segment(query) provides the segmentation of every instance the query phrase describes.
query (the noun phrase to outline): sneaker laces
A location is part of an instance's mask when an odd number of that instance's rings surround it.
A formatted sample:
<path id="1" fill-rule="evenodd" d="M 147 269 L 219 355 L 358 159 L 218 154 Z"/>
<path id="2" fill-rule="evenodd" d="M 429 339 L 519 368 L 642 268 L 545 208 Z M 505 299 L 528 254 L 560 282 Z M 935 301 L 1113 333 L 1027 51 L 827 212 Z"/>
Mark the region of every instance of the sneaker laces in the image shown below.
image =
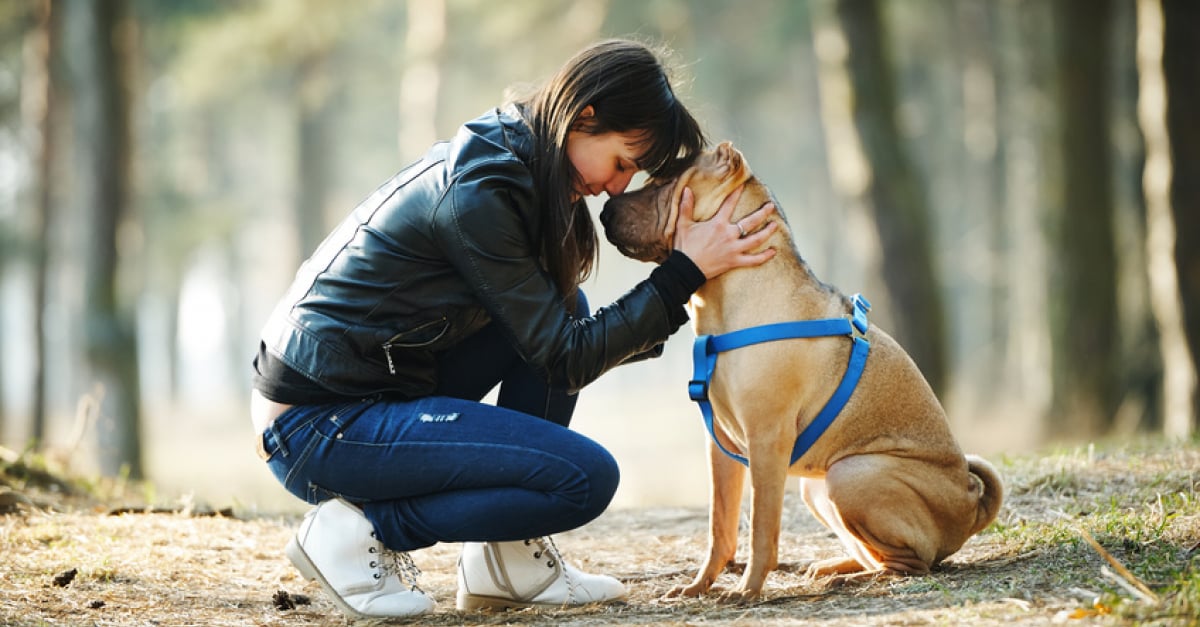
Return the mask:
<path id="1" fill-rule="evenodd" d="M 381 554 L 382 561 L 373 559 L 368 566 L 372 568 L 378 568 L 378 572 L 374 575 L 375 579 L 382 579 L 391 576 L 395 576 L 412 591 L 423 593 L 417 581 L 422 572 L 407 552 L 390 550 L 383 546 L 377 539 L 376 533 L 372 532 L 370 536 L 378 542 L 373 546 L 369 547 L 368 552 L 372 554 Z"/>
<path id="2" fill-rule="evenodd" d="M 575 604 L 575 583 L 572 579 L 570 571 L 558 548 L 551 537 L 545 536 L 523 541 L 526 546 L 538 545 L 533 555 L 535 559 L 540 559 L 544 556 L 549 556 L 545 566 L 553 569 L 556 563 L 561 564 L 560 571 L 567 584 L 568 594 L 567 604 Z"/>
<path id="3" fill-rule="evenodd" d="M 395 551 L 384 549 L 385 563 L 380 567 L 385 576 L 395 575 L 412 591 L 424 593 L 418 585 L 418 578 L 422 572 L 407 552 Z"/>

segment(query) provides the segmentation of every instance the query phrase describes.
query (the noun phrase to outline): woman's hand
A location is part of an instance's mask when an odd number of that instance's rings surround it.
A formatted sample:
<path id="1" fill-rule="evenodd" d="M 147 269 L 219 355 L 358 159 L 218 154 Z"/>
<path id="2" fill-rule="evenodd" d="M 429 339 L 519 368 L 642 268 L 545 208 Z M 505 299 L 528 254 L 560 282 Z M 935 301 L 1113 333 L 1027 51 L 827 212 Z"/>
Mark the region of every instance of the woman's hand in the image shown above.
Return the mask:
<path id="1" fill-rule="evenodd" d="M 699 222 L 694 221 L 694 196 L 689 188 L 682 191 L 674 240 L 674 248 L 686 254 L 709 280 L 735 268 L 760 265 L 773 257 L 776 251 L 770 247 L 756 252 L 778 228 L 776 221 L 768 221 L 775 215 L 776 207 L 773 202 L 767 202 L 758 209 L 735 222 L 731 221 L 732 214 L 744 187 L 740 186 L 725 198 L 717 212 L 710 220 Z"/>

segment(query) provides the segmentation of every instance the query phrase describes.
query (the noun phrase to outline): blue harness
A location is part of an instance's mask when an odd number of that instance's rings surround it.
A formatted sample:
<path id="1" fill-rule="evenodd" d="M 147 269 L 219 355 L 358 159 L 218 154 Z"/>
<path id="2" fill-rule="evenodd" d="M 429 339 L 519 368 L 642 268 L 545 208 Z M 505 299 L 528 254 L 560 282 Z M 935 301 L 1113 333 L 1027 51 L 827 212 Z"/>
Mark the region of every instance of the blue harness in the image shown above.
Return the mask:
<path id="1" fill-rule="evenodd" d="M 689 397 L 699 405 L 705 425 L 714 442 L 722 452 L 744 465 L 749 466 L 747 458 L 727 450 L 720 442 L 714 431 L 712 406 L 708 398 L 708 392 L 719 353 L 759 343 L 784 339 L 824 337 L 846 335 L 854 341 L 847 369 L 834 393 L 811 423 L 800 433 L 794 446 L 789 466 L 801 458 L 819 438 L 838 415 L 850 398 L 864 370 L 870 346 L 865 336 L 869 326 L 867 315 L 871 305 L 860 293 L 852 296 L 853 312 L 851 317 L 787 322 L 758 326 L 718 335 L 704 335 L 696 338 L 693 349 L 694 373 L 688 387 Z"/>

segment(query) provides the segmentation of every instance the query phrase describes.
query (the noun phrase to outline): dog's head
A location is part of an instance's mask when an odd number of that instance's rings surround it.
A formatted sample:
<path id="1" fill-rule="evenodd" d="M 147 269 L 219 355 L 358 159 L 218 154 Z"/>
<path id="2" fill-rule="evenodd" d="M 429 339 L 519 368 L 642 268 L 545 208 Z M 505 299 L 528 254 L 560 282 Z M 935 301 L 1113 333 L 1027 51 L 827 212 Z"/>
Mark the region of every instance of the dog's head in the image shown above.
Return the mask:
<path id="1" fill-rule="evenodd" d="M 684 188 L 691 189 L 694 200 L 694 220 L 703 222 L 715 215 L 726 196 L 752 176 L 742 156 L 729 142 L 723 142 L 713 150 L 702 153 L 687 170 L 675 179 L 651 180 L 641 189 L 612 197 L 606 202 L 600 217 L 608 240 L 616 246 L 622 254 L 637 260 L 663 262 L 672 250 L 680 199 Z"/>

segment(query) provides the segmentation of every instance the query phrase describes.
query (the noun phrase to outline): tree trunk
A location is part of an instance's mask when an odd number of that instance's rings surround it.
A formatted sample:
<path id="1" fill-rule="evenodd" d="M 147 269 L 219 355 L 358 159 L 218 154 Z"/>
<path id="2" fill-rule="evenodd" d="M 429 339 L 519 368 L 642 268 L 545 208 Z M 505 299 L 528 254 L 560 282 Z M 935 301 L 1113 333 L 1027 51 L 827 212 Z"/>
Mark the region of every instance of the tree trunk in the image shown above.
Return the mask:
<path id="1" fill-rule="evenodd" d="M 1188 438 L 1195 432 L 1200 409 L 1197 381 L 1200 359 L 1200 122 L 1195 115 L 1200 108 L 1200 69 L 1195 62 L 1200 56 L 1200 5 L 1188 0 L 1140 0 L 1138 4 L 1139 32 L 1139 68 L 1144 91 L 1139 107 L 1147 144 L 1147 159 L 1144 181 L 1148 210 L 1148 250 L 1152 305 L 1159 326 L 1164 367 L 1164 431 L 1169 437 Z"/>
<path id="2" fill-rule="evenodd" d="M 895 117 L 896 104 L 893 75 L 876 0 L 838 0 L 833 6 L 845 43 L 843 66 L 850 85 L 847 97 L 853 129 L 827 132 L 833 142 L 851 132 L 861 151 L 857 166 L 863 169 L 856 183 L 840 185 L 842 191 L 851 193 L 853 202 L 862 203 L 873 217 L 881 251 L 880 272 L 884 280 L 893 335 L 904 345 L 935 391 L 943 394 L 947 383 L 945 315 L 940 283 L 932 255 L 932 225 L 924 188 L 901 144 Z M 817 46 L 824 63 L 833 62 L 829 45 Z M 839 160 L 838 150 L 831 150 L 831 159 Z"/>
<path id="3" fill-rule="evenodd" d="M 1110 426 L 1115 410 L 1117 335 L 1116 269 L 1113 224 L 1114 217 L 1109 125 L 1109 93 L 1107 87 L 1108 47 L 1111 10 L 1109 0 L 1064 0 L 1055 3 L 1059 54 L 1059 114 L 1062 133 L 1062 206 L 1052 237 L 1056 250 L 1057 268 L 1052 272 L 1053 290 L 1051 313 L 1055 424 L 1049 425 L 1053 434 L 1096 435 Z"/>
<path id="4" fill-rule="evenodd" d="M 138 369 L 133 304 L 122 301 L 118 288 L 118 268 L 122 251 L 118 245 L 118 231 L 130 203 L 130 108 L 126 82 L 133 23 L 126 21 L 124 0 L 91 0 L 63 4 L 67 46 L 66 57 L 72 74 L 75 160 L 74 192 L 86 238 L 83 252 L 85 357 L 91 380 L 102 392 L 97 430 L 101 473 L 109 475 L 124 473 L 133 478 L 142 478 Z"/>
<path id="5" fill-rule="evenodd" d="M 54 161 L 57 65 L 59 56 L 61 13 L 49 0 L 41 0 L 36 7 L 38 24 L 27 44 L 26 83 L 23 104 L 29 125 L 38 129 L 37 144 L 32 147 L 35 163 L 34 198 L 34 235 L 32 269 L 34 277 L 34 291 L 32 307 L 34 346 L 31 367 L 31 439 L 40 444 L 45 444 L 47 425 L 46 394 L 46 359 L 48 340 L 44 323 L 48 298 L 50 233 L 53 222 L 52 170 Z"/>

